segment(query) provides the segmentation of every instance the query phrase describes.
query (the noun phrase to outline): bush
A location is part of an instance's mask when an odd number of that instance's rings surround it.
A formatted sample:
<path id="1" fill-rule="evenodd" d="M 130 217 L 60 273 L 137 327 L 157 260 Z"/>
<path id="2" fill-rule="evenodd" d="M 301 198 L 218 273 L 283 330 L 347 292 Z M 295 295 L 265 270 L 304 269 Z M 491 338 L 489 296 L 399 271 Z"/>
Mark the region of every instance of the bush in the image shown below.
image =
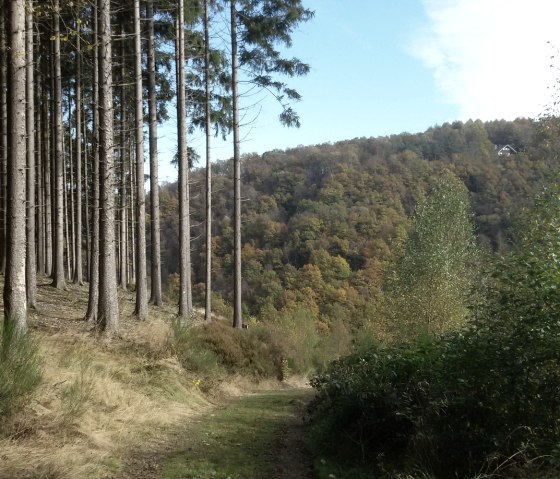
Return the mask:
<path id="1" fill-rule="evenodd" d="M 236 330 L 223 321 L 214 321 L 208 324 L 183 327 L 178 324 L 173 325 L 172 345 L 182 365 L 185 369 L 199 374 L 207 379 L 219 379 L 228 374 L 243 374 L 257 379 L 268 378 L 277 378 L 282 379 L 282 360 L 285 355 L 282 348 L 271 330 L 262 326 L 256 325 L 247 330 Z"/>
<path id="2" fill-rule="evenodd" d="M 368 468 L 386 469 L 390 463 L 397 469 L 403 467 L 402 458 L 406 458 L 405 468 L 420 468 L 439 477 L 467 477 L 484 469 L 545 458 L 549 463 L 558 462 L 558 446 L 560 440 L 560 292 L 557 287 L 560 263 L 553 262 L 546 244 L 533 235 L 532 244 L 514 253 L 497 267 L 488 286 L 491 290 L 487 300 L 478 306 L 470 323 L 460 331 L 392 345 L 385 348 L 375 346 L 333 363 L 326 372 L 311 381 L 319 393 L 313 407 L 316 437 L 324 450 L 353 464 L 364 463 Z"/>
<path id="3" fill-rule="evenodd" d="M 323 333 L 319 332 L 313 315 L 305 308 L 296 307 L 293 311 L 282 311 L 273 323 L 252 322 L 247 329 L 240 330 L 232 328 L 229 322 L 218 320 L 205 324 L 197 324 L 184 327 L 175 321 L 172 328 L 171 346 L 185 369 L 205 377 L 219 379 L 229 374 L 242 374 L 256 379 L 275 378 L 281 380 L 294 373 L 303 375 L 323 369 L 329 361 L 348 352 L 350 345 L 350 334 L 341 321 L 333 321 Z"/>
<path id="4" fill-rule="evenodd" d="M 312 407 L 316 439 L 321 443 L 321 450 L 354 464 L 361 463 L 373 468 L 382 467 L 376 458 L 382 457 L 384 462 L 400 467 L 404 456 L 410 467 L 420 467 L 433 473 L 438 477 L 467 477 L 487 467 L 501 463 L 512 457 L 528 459 L 553 455 L 560 439 L 560 396 L 560 330 L 545 329 L 542 335 L 527 336 L 523 345 L 516 334 L 494 336 L 496 332 L 478 323 L 466 331 L 435 339 L 399 344 L 386 349 L 374 348 L 367 353 L 355 354 L 333 363 L 325 373 L 313 379 L 311 384 L 320 392 Z"/>
<path id="5" fill-rule="evenodd" d="M 0 352 L 0 417 L 7 418 L 25 403 L 26 399 L 39 384 L 41 376 L 40 363 L 37 343 L 29 334 L 15 337 L 12 332 L 4 327 L 0 332 L 2 348 Z"/>
<path id="6" fill-rule="evenodd" d="M 214 382 L 220 380 L 226 373 L 217 354 L 209 349 L 206 344 L 199 328 L 192 326 L 182 326 L 179 321 L 172 322 L 172 334 L 169 340 L 171 348 L 176 355 L 181 365 L 184 369 L 204 378 L 205 380 L 203 384 L 210 388 Z"/>
<path id="7" fill-rule="evenodd" d="M 459 331 L 425 338 L 381 348 L 376 345 L 334 363 L 311 382 L 319 391 L 312 410 L 315 421 L 316 438 L 321 446 L 334 457 L 386 472 L 389 463 L 396 470 L 415 471 L 419 469 L 439 477 L 468 477 L 480 471 L 529 466 L 536 459 L 552 468 L 560 463 L 560 290 L 560 258 L 558 254 L 560 223 L 560 188 L 556 185 L 544 191 L 537 199 L 536 207 L 523 218 L 519 245 L 509 256 L 499 262 L 483 286 L 488 290 L 486 298 L 474 307 L 471 321 Z M 512 470 L 503 472 L 511 477 Z"/>

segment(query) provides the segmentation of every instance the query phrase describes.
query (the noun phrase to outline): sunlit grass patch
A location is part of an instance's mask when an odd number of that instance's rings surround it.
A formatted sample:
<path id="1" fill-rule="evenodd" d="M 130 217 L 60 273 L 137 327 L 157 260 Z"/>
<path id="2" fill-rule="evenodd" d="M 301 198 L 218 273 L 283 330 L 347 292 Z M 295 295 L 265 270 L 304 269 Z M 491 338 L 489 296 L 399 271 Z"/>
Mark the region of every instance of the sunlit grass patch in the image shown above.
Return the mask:
<path id="1" fill-rule="evenodd" d="M 280 429 L 293 417 L 295 409 L 309 398 L 310 390 L 267 393 L 251 396 L 236 400 L 228 407 L 220 410 L 191 427 L 189 437 L 185 439 L 185 449 L 170 457 L 165 464 L 162 475 L 166 479 L 177 479 L 184 478 L 195 479 L 218 478 L 244 479 L 249 478 L 272 477 L 275 470 L 275 446 Z"/>

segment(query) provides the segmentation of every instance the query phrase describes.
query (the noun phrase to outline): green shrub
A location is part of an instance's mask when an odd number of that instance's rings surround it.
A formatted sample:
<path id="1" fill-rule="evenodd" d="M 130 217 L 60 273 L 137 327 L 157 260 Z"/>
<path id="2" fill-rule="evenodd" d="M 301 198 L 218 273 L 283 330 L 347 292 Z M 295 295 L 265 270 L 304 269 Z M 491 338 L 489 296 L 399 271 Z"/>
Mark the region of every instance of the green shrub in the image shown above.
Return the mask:
<path id="1" fill-rule="evenodd" d="M 319 393 L 313 408 L 316 436 L 323 450 L 353 464 L 364 462 L 371 468 L 402 467 L 402 458 L 406 458 L 406 467 L 419 467 L 439 477 L 467 477 L 487 468 L 491 470 L 498 465 L 544 458 L 550 461 L 557 457 L 560 440 L 560 312 L 560 294 L 548 276 L 552 271 L 526 252 L 512 256 L 494 274 L 493 291 L 485 305 L 480 305 L 472 322 L 460 332 L 393 345 L 385 348 L 374 346 L 333 363 L 326 372 L 313 379 L 312 383 Z"/>
<path id="2" fill-rule="evenodd" d="M 183 327 L 174 323 L 172 341 L 173 347 L 183 367 L 188 370 L 199 374 L 207 379 L 211 378 L 219 379 L 228 374 L 243 374 L 256 378 L 282 378 L 282 360 L 284 354 L 272 331 L 264 326 L 256 325 L 247 330 L 237 330 L 222 321 L 214 321 L 208 324 Z"/>
<path id="3" fill-rule="evenodd" d="M 523 217 L 519 246 L 507 257 L 498 263 L 483 285 L 487 289 L 486 298 L 474 306 L 471 321 L 460 330 L 440 336 L 425 337 L 383 348 L 363 342 L 357 353 L 335 362 L 322 374 L 311 380 L 319 393 L 313 407 L 315 436 L 323 451 L 338 460 L 382 473 L 392 470 L 408 473 L 421 470 L 436 477 L 470 477 L 483 471 L 498 471 L 509 468 L 505 473 L 509 478 L 514 468 L 530 469 L 536 460 L 552 469 L 560 464 L 560 290 L 560 257 L 558 253 L 560 224 L 560 187 L 552 186 L 537 199 L 536 208 Z"/>
<path id="4" fill-rule="evenodd" d="M 306 308 L 297 308 L 292 311 L 283 311 L 273 323 L 251 322 L 248 329 L 234 329 L 229 322 L 218 320 L 205 324 L 197 324 L 184 327 L 177 322 L 173 323 L 170 344 L 185 369 L 205 377 L 219 379 L 228 374 L 240 374 L 257 379 L 274 378 L 281 380 L 292 374 L 304 374 L 323 369 L 329 361 L 346 353 L 350 346 L 350 333 L 341 321 L 333 321 L 327 333 L 318 333 L 314 318 Z"/>
<path id="5" fill-rule="evenodd" d="M 326 372 L 311 381 L 319 393 L 312 410 L 316 438 L 323 452 L 353 464 L 363 463 L 372 468 L 382 467 L 376 458 L 382 457 L 384 463 L 401 465 L 403 457 L 410 467 L 420 467 L 440 477 L 468 477 L 484 468 L 501 463 L 510 457 L 529 459 L 554 455 L 560 439 L 560 398 L 558 394 L 560 387 L 560 331 L 552 332 L 556 339 L 529 337 L 523 347 L 513 335 L 496 340 L 491 332 L 477 325 L 467 331 L 438 339 L 395 345 L 387 349 L 375 348 L 366 353 L 355 354 L 333 363 Z"/>
<path id="6" fill-rule="evenodd" d="M 40 361 L 37 342 L 29 333 L 22 336 L 15 337 L 9 329 L 3 328 L 0 332 L 2 348 L 0 352 L 0 417 L 6 418 L 24 404 L 26 399 L 39 384 L 41 376 Z"/>
<path id="7" fill-rule="evenodd" d="M 201 333 L 201 328 L 192 326 L 183 326 L 177 321 L 172 322 L 172 335 L 170 338 L 170 344 L 172 349 L 178 357 L 179 361 L 184 369 L 205 378 L 205 384 L 211 385 L 214 380 L 218 380 L 225 375 L 225 370 L 221 364 L 220 359 L 217 354 L 208 348 Z"/>

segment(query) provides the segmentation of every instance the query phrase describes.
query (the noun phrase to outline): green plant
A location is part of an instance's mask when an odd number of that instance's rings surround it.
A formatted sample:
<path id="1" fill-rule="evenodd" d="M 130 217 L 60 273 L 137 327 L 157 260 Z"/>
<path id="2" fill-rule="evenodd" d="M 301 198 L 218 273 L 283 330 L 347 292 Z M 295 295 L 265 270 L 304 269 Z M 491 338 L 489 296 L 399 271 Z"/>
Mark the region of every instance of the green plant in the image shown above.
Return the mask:
<path id="1" fill-rule="evenodd" d="M 87 410 L 90 398 L 93 392 L 94 386 L 94 380 L 91 368 L 91 358 L 83 358 L 79 363 L 79 370 L 75 379 L 66 387 L 62 390 L 63 419 L 65 423 L 70 423 L 80 418 Z"/>
<path id="2" fill-rule="evenodd" d="M 225 370 L 220 363 L 220 359 L 216 353 L 208 348 L 203 339 L 200 328 L 191 326 L 182 326 L 178 320 L 173 320 L 171 330 L 171 335 L 169 339 L 170 346 L 172 350 L 177 356 L 183 368 L 205 378 L 201 385 L 210 387 L 212 380 L 218 380 L 225 375 Z"/>
<path id="3" fill-rule="evenodd" d="M 399 338 L 413 338 L 424 333 L 440 333 L 456 328 L 465 321 L 468 311 L 469 297 L 475 276 L 474 263 L 477 257 L 477 251 L 468 192 L 464 185 L 454 176 L 448 173 L 433 186 L 426 198 L 419 202 L 412 220 L 412 229 L 404 243 L 402 253 L 391 269 L 387 283 L 386 305 L 394 335 Z"/>
<path id="4" fill-rule="evenodd" d="M 557 187 L 545 191 L 525 221 L 522 242 L 511 254 L 497 264 L 485 285 L 489 290 L 486 299 L 475 305 L 471 321 L 461 329 L 444 335 L 419 337 L 409 342 L 397 342 L 385 348 L 375 345 L 335 362 L 322 374 L 311 381 L 319 393 L 312 409 L 317 439 L 322 449 L 341 461 L 381 470 L 391 468 L 405 472 L 415 468 L 430 472 L 436 477 L 470 477 L 483 471 L 528 470 L 533 461 L 556 466 L 560 436 L 560 326 L 560 260 L 557 256 L 560 226 L 560 196 Z"/>
<path id="5" fill-rule="evenodd" d="M 41 377 L 40 359 L 37 341 L 29 333 L 15 336 L 9 328 L 5 325 L 0 331 L 2 348 L 0 352 L 0 416 L 6 418 L 24 404 L 27 398 L 39 384 Z"/>

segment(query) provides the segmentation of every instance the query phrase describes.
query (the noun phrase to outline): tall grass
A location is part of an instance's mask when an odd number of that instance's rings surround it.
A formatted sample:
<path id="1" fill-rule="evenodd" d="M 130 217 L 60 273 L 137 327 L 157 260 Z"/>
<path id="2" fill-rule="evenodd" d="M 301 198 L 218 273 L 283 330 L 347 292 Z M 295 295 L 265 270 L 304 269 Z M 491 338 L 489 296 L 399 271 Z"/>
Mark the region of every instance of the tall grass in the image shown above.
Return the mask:
<path id="1" fill-rule="evenodd" d="M 89 401 L 93 393 L 94 387 L 94 376 L 91 367 L 91 358 L 83 358 L 79 363 L 79 370 L 74 380 L 66 387 L 62 390 L 62 416 L 65 423 L 69 424 L 80 418 L 87 410 L 89 406 Z"/>
<path id="2" fill-rule="evenodd" d="M 37 341 L 29 333 L 17 336 L 10 327 L 3 326 L 0 330 L 1 341 L 0 362 L 0 417 L 7 418 L 23 405 L 28 397 L 40 382 L 41 376 L 40 361 Z M 6 421 L 1 421 L 0 426 L 6 425 Z"/>

